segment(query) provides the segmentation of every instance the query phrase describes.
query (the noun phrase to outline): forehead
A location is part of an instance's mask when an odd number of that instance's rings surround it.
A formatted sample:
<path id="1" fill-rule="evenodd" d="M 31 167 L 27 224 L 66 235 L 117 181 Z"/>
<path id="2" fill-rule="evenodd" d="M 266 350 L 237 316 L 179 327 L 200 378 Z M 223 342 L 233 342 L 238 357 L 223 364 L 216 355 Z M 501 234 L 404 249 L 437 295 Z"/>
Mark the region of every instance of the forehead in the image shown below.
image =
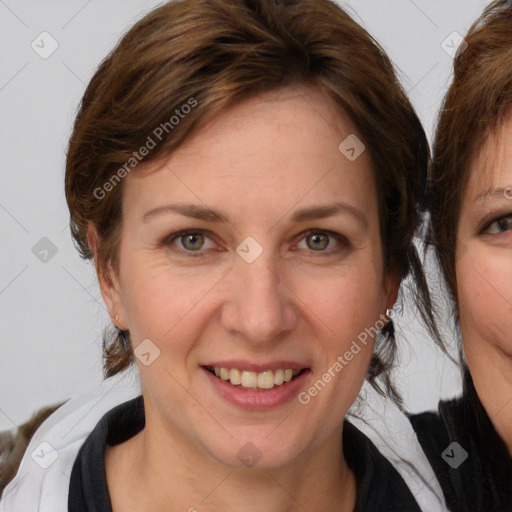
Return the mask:
<path id="1" fill-rule="evenodd" d="M 242 208 L 259 205 L 261 210 L 277 200 L 288 207 L 300 200 L 337 199 L 340 195 L 368 203 L 368 194 L 375 193 L 369 152 L 365 150 L 352 162 L 338 147 L 348 137 L 361 138 L 346 114 L 321 90 L 310 87 L 290 88 L 260 95 L 228 107 L 192 136 L 169 157 L 156 163 L 150 162 L 127 177 L 125 195 L 142 203 L 163 201 L 170 196 L 212 204 L 220 200 Z"/>
<path id="2" fill-rule="evenodd" d="M 268 143 L 272 143 L 273 154 L 283 153 L 287 148 L 284 144 L 292 137 L 300 138 L 302 142 L 311 142 L 306 146 L 296 145 L 294 149 L 297 154 L 306 152 L 323 154 L 323 148 L 342 141 L 347 135 L 358 132 L 348 116 L 330 96 L 318 87 L 302 85 L 265 92 L 234 103 L 225 108 L 193 135 L 186 140 L 175 152 L 174 161 L 183 158 L 190 160 L 201 158 L 203 154 L 215 154 L 220 157 L 236 148 L 238 157 L 251 156 L 256 150 L 264 148 L 269 150 Z"/>
<path id="3" fill-rule="evenodd" d="M 466 199 L 472 201 L 481 198 L 486 199 L 486 194 L 494 189 L 505 188 L 512 184 L 512 115 L 509 115 L 492 131 L 487 135 L 485 141 L 471 163 L 468 178 L 466 193 Z"/>

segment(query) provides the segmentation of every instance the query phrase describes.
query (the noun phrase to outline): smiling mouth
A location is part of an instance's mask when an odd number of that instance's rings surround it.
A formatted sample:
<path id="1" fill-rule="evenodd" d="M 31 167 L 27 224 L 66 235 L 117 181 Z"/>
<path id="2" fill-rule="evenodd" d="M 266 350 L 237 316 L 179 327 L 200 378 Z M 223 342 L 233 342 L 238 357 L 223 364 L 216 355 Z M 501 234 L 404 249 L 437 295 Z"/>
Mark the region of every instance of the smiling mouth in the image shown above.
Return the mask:
<path id="1" fill-rule="evenodd" d="M 281 386 L 293 380 L 303 373 L 306 369 L 299 370 L 285 369 L 287 368 L 259 372 L 242 370 L 235 368 L 216 367 L 210 366 L 204 366 L 204 368 L 216 377 L 232 385 L 237 388 L 244 389 L 250 391 L 264 391 L 273 389 L 274 387 Z"/>

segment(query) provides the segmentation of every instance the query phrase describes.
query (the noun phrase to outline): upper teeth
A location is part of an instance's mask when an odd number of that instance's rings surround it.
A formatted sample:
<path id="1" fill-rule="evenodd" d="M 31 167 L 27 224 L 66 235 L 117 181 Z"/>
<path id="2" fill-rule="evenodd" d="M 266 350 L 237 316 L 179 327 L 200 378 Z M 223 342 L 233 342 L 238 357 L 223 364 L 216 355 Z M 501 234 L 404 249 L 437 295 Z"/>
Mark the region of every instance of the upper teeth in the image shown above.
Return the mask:
<path id="1" fill-rule="evenodd" d="M 280 385 L 285 382 L 289 382 L 292 378 L 300 373 L 300 370 L 285 369 L 269 370 L 258 373 L 253 371 L 242 371 L 236 368 L 214 367 L 215 375 L 223 380 L 230 381 L 232 385 L 240 385 L 246 388 L 272 389 L 276 385 Z"/>

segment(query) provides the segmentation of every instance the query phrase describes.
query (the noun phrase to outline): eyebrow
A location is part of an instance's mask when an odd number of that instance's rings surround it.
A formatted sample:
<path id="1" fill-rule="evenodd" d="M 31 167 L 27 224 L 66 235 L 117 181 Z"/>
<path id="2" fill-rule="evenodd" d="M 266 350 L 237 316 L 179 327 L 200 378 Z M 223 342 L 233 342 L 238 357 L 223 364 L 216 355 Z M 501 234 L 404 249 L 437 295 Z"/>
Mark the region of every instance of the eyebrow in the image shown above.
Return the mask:
<path id="1" fill-rule="evenodd" d="M 306 208 L 301 209 L 296 211 L 292 217 L 292 222 L 300 222 L 305 220 L 325 218 L 341 214 L 349 214 L 356 218 L 365 226 L 367 225 L 366 217 L 363 212 L 352 206 L 346 203 L 340 202 L 332 204 Z"/>
<path id="2" fill-rule="evenodd" d="M 157 207 L 147 211 L 142 218 L 144 223 L 157 216 L 170 212 L 177 213 L 187 217 L 212 222 L 225 223 L 229 223 L 229 217 L 218 210 L 194 204 L 170 204 Z M 330 204 L 303 208 L 295 211 L 291 219 L 292 222 L 301 222 L 306 220 L 326 218 L 336 215 L 344 214 L 348 214 L 354 217 L 366 227 L 367 225 L 367 219 L 363 212 L 352 206 L 346 203 L 340 202 Z"/>
<path id="3" fill-rule="evenodd" d="M 165 213 L 174 212 L 184 216 L 207 221 L 214 222 L 220 222 L 227 223 L 229 218 L 219 211 L 198 205 L 190 204 L 171 204 L 169 205 L 163 205 L 152 209 L 148 211 L 143 215 L 142 219 L 144 223 L 148 222 L 150 219 Z"/>
<path id="4" fill-rule="evenodd" d="M 507 191 L 510 194 L 512 194 L 512 185 L 507 187 L 502 187 L 491 189 L 477 196 L 475 200 L 476 201 L 480 199 L 504 199 L 511 200 L 505 195 Z"/>

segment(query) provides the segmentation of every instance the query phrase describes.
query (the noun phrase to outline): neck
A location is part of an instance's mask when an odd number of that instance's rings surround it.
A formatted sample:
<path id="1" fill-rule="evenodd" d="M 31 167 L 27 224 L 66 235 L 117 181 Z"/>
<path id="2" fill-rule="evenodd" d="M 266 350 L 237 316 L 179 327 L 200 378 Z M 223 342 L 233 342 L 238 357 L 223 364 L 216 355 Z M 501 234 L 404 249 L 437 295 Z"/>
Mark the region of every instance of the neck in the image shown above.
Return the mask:
<path id="1" fill-rule="evenodd" d="M 472 357 L 477 354 L 466 351 L 466 356 L 474 386 L 480 400 L 496 431 L 507 446 L 509 454 L 512 455 L 512 358 L 509 354 L 505 354 L 495 347 L 486 347 L 486 350 L 478 350 L 477 357 Z"/>
<path id="2" fill-rule="evenodd" d="M 159 510 L 166 509 L 203 512 L 218 512 L 228 510 L 236 510 L 240 512 L 254 512 L 262 510 L 269 512 L 291 512 L 307 510 L 334 510 L 344 512 L 352 512 L 355 503 L 356 485 L 354 475 L 345 462 L 342 451 L 342 433 L 340 429 L 312 452 L 304 454 L 285 467 L 269 469 L 243 468 L 232 468 L 225 466 L 199 450 L 191 451 L 187 449 L 187 444 L 175 439 L 162 439 L 157 428 L 153 429 L 151 423 L 146 423 L 146 427 L 130 440 L 107 451 L 105 462 L 110 493 L 114 512 L 122 512 L 126 510 Z"/>

